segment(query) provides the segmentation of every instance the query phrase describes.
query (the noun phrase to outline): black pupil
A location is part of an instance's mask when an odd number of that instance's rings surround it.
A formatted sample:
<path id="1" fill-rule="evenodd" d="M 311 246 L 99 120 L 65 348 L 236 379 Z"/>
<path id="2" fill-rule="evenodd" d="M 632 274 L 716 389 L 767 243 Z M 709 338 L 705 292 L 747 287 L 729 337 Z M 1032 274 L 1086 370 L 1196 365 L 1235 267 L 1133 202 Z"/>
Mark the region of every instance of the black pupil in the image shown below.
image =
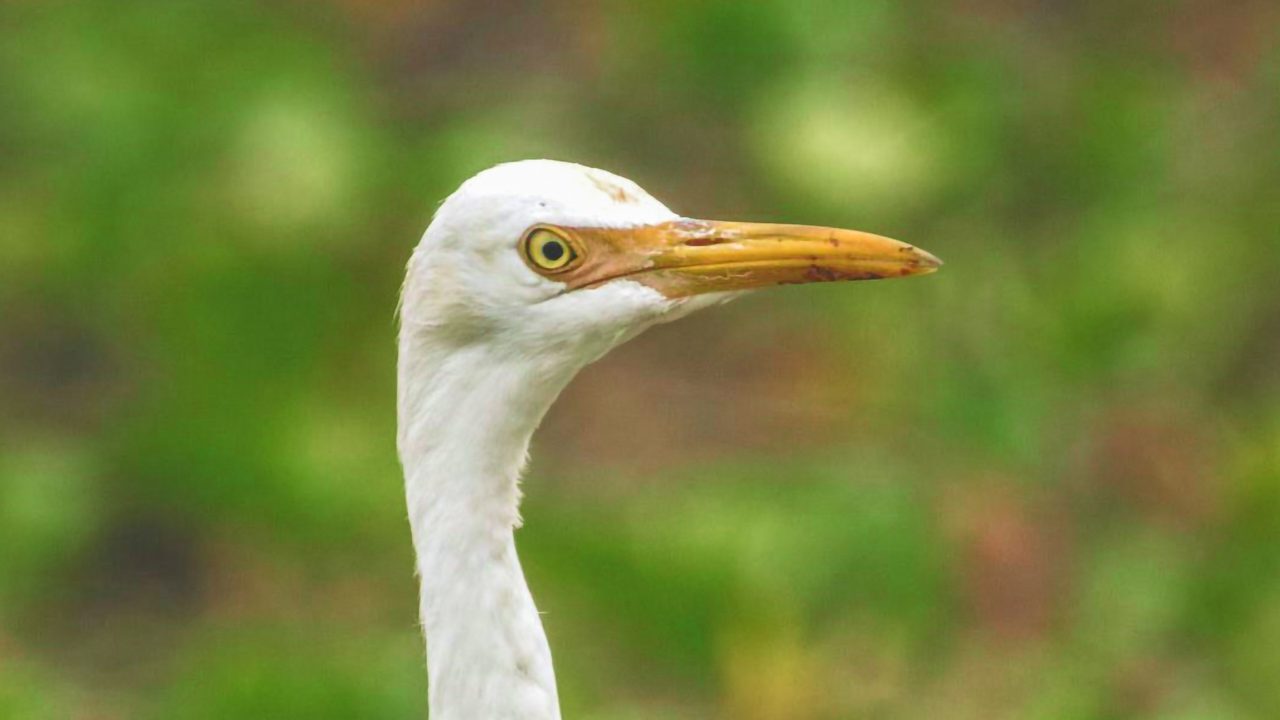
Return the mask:
<path id="1" fill-rule="evenodd" d="M 558 241 L 551 241 L 544 244 L 542 250 L 544 257 L 548 260 L 553 262 L 557 261 L 563 257 L 565 253 L 565 249 L 562 243 Z"/>

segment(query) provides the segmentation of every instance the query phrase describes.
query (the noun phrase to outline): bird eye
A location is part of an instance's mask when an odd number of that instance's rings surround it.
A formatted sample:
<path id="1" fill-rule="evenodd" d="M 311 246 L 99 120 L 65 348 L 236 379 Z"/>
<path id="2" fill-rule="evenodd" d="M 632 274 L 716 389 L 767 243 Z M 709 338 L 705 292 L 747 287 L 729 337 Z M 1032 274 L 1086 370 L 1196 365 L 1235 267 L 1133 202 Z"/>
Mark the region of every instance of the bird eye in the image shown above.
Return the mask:
<path id="1" fill-rule="evenodd" d="M 556 231 L 546 228 L 536 228 L 527 234 L 524 243 L 524 252 L 529 261 L 535 268 L 552 272 L 564 270 L 578 257 L 573 247 L 568 240 Z"/>

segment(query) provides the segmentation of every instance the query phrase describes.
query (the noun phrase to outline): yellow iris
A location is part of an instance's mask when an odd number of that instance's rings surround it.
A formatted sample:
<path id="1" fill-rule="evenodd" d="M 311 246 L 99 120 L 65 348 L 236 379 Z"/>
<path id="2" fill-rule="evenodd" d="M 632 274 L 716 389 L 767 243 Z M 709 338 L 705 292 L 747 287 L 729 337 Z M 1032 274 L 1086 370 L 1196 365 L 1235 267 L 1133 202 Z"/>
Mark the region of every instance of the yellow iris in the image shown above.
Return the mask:
<path id="1" fill-rule="evenodd" d="M 553 271 L 566 268 L 576 257 L 572 247 L 567 240 L 552 230 L 540 228 L 531 232 L 526 241 L 526 253 L 531 263 L 544 270 Z"/>

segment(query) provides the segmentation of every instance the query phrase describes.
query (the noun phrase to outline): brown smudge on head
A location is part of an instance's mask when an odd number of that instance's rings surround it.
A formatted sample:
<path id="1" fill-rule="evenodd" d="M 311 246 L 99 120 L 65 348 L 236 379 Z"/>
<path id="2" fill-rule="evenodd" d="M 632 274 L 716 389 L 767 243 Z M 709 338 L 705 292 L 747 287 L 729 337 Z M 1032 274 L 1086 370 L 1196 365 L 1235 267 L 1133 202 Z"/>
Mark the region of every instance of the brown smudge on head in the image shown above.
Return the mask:
<path id="1" fill-rule="evenodd" d="M 593 173 L 588 173 L 587 177 L 595 186 L 607 195 L 613 200 L 620 203 L 636 203 L 640 199 L 628 192 L 627 189 Z"/>

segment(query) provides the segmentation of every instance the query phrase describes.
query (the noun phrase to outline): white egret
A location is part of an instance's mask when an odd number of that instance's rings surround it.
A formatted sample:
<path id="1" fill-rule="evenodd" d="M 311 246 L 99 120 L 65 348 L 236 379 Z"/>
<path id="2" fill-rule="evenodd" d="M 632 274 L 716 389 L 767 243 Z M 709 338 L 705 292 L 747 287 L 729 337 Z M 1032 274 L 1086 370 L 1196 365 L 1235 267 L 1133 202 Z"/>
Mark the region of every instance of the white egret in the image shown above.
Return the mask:
<path id="1" fill-rule="evenodd" d="M 607 172 L 568 163 L 534 159 L 496 166 L 469 179 L 441 205 L 410 259 L 401 299 L 398 368 L 398 448 L 406 479 L 407 502 L 420 584 L 420 618 L 427 645 L 430 716 L 433 720 L 553 720 L 560 716 L 549 645 L 517 557 L 513 533 L 520 524 L 518 483 L 532 433 L 557 395 L 581 368 L 648 327 L 727 300 L 748 289 L 779 284 L 900 277 L 931 272 L 941 264 L 932 255 L 897 241 L 856 231 L 805 226 L 693 220 L 680 217 L 630 181 Z"/>

